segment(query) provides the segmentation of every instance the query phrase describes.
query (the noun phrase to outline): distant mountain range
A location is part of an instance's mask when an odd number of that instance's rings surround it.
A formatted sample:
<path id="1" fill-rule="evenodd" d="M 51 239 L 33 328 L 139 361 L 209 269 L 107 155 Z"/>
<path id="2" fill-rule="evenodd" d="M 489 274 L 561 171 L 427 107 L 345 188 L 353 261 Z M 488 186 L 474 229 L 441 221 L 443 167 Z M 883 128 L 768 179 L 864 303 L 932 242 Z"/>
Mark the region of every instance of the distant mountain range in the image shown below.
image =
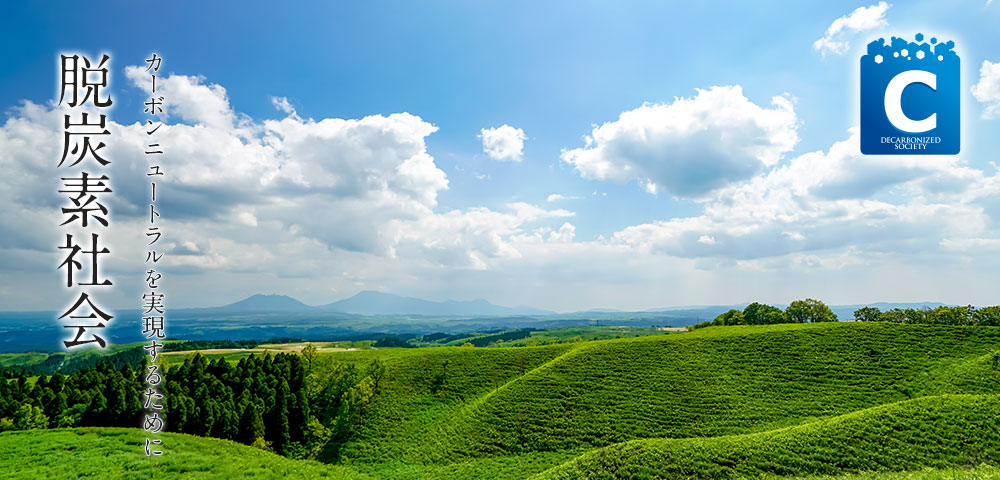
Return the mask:
<path id="1" fill-rule="evenodd" d="M 310 306 L 286 295 L 268 295 L 258 294 L 225 306 L 198 310 L 210 310 L 216 313 L 276 312 L 331 312 L 361 315 L 411 315 L 434 316 L 501 316 L 524 315 L 550 315 L 556 312 L 524 306 L 514 307 L 499 306 L 482 299 L 467 301 L 449 300 L 438 302 L 374 291 L 362 291 L 355 295 L 326 305 Z"/>
<path id="2" fill-rule="evenodd" d="M 372 291 L 365 291 L 346 299 L 325 305 L 311 306 L 284 295 L 255 295 L 225 306 L 205 308 L 171 309 L 170 338 L 192 340 L 219 339 L 269 339 L 273 338 L 346 339 L 388 334 L 460 333 L 509 329 L 590 325 L 661 326 L 681 327 L 707 321 L 732 308 L 743 309 L 745 305 L 672 307 L 654 311 L 631 312 L 600 308 L 580 312 L 560 313 L 529 307 L 508 307 L 496 305 L 484 300 L 436 302 Z M 51 351 L 62 347 L 59 340 L 67 334 L 56 320 L 57 311 L 13 312 L 0 311 L 0 352 Z M 134 322 L 114 321 L 108 327 L 106 337 L 115 344 L 143 341 L 144 337 Z M 881 302 L 870 304 L 881 309 L 936 307 L 940 302 L 898 303 Z M 829 305 L 841 320 L 852 320 L 854 310 L 865 305 Z M 134 309 L 120 309 L 115 314 L 124 319 Z"/>
<path id="3" fill-rule="evenodd" d="M 553 315 L 557 312 L 525 306 L 509 307 L 496 305 L 483 299 L 468 301 L 432 301 L 375 291 L 362 291 L 348 298 L 324 305 L 309 306 L 289 296 L 273 294 L 269 295 L 258 294 L 225 306 L 201 309 L 215 313 L 279 313 L 283 312 L 306 313 L 338 313 L 358 315 L 406 315 L 429 316 L 488 316 Z M 944 304 L 940 302 L 925 302 L 903 303 L 879 302 L 870 304 L 842 305 L 829 305 L 842 321 L 853 319 L 853 311 L 864 306 L 874 306 L 884 311 L 894 308 L 931 308 Z M 704 306 L 679 306 L 645 310 L 649 313 L 663 313 L 682 314 L 711 318 L 732 308 L 742 309 L 744 305 L 708 305 Z M 604 308 L 596 308 L 573 313 L 586 314 L 636 313 Z M 774 304 L 781 309 L 786 308 L 784 304 Z"/>
<path id="4" fill-rule="evenodd" d="M 287 295 L 273 294 L 256 294 L 231 304 L 215 307 L 177 308 L 173 312 L 188 315 L 214 316 L 293 313 L 311 316 L 322 315 L 327 317 L 338 314 L 342 317 L 362 315 L 369 316 L 488 317 L 544 316 L 549 315 L 570 316 L 591 315 L 598 316 L 633 315 L 688 317 L 701 321 L 708 320 L 731 309 L 742 310 L 746 304 L 724 305 L 677 306 L 634 311 L 606 308 L 594 308 L 571 312 L 558 312 L 526 306 L 500 306 L 483 299 L 467 301 L 432 301 L 370 290 L 360 292 L 350 297 L 324 305 L 311 306 Z M 866 306 L 876 307 L 883 311 L 895 308 L 933 308 L 945 304 L 941 302 L 877 302 L 868 304 L 828 305 L 841 321 L 851 320 L 856 309 Z M 0 320 L 0 333 L 4 332 L 4 323 Z M 787 307 L 783 304 L 771 304 L 782 309 Z M 13 314 L 33 312 L 0 312 Z"/>
<path id="5" fill-rule="evenodd" d="M 409 297 L 405 297 L 374 291 L 363 291 L 351 297 L 320 307 L 332 311 L 347 313 L 369 315 L 404 314 L 436 316 L 443 315 L 465 316 L 470 315 L 500 316 L 517 315 L 548 315 L 556 312 L 524 306 L 511 307 L 499 306 L 482 299 L 467 301 L 458 301 L 450 300 L 438 302 Z"/>

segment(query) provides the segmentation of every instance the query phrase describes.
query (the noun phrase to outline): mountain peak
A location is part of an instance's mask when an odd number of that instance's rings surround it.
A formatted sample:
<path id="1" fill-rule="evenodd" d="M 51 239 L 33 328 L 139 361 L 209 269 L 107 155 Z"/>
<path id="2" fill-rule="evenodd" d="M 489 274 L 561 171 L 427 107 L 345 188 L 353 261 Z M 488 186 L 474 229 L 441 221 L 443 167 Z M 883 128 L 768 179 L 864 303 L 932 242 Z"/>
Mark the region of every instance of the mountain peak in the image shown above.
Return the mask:
<path id="1" fill-rule="evenodd" d="M 291 311 L 304 310 L 310 307 L 299 301 L 286 295 L 276 294 L 255 294 L 242 300 L 219 308 L 234 311 L 247 311 L 251 310 L 262 311 Z"/>

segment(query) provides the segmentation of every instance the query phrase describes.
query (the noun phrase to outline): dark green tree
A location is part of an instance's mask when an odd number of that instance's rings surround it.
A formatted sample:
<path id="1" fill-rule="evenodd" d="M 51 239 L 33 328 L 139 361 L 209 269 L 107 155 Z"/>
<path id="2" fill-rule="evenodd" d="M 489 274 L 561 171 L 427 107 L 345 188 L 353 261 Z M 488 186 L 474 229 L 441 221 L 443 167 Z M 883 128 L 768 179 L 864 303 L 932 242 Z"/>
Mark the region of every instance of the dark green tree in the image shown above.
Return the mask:
<path id="1" fill-rule="evenodd" d="M 747 306 L 743 311 L 744 321 L 749 325 L 765 325 L 783 323 L 788 321 L 783 311 L 775 307 L 755 302 Z"/>
<path id="2" fill-rule="evenodd" d="M 280 379 L 279 387 L 276 391 L 273 403 L 269 411 L 265 422 L 267 435 L 267 438 L 271 443 L 276 453 L 285 454 L 285 448 L 290 441 L 290 431 L 288 413 L 289 388 L 285 379 Z"/>
<path id="3" fill-rule="evenodd" d="M 740 325 L 745 323 L 744 319 L 744 315 L 742 311 L 734 309 L 731 310 L 719 315 L 712 321 L 712 325 L 718 326 L 735 325 Z"/>
<path id="4" fill-rule="evenodd" d="M 259 440 L 263 440 L 265 433 L 265 426 L 260 411 L 255 403 L 248 403 L 244 409 L 239 428 L 238 441 L 248 445 L 252 445 Z"/>
<path id="5" fill-rule="evenodd" d="M 976 325 L 995 326 L 1000 326 L 1000 306 L 991 306 L 978 309 L 974 314 L 974 321 Z"/>
<path id="6" fill-rule="evenodd" d="M 301 354 L 307 365 L 308 369 L 312 369 L 313 364 L 318 355 L 318 350 L 316 346 L 312 343 L 308 343 L 305 347 L 302 348 Z"/>
<path id="7" fill-rule="evenodd" d="M 853 312 L 855 322 L 856 321 L 863 322 L 872 322 L 879 321 L 882 313 L 878 308 L 874 307 L 870 307 L 866 306 L 858 309 Z"/>
<path id="8" fill-rule="evenodd" d="M 836 315 L 822 302 L 818 300 L 807 298 L 808 299 L 794 301 L 786 308 L 785 313 L 791 323 L 810 323 L 838 321 Z"/>

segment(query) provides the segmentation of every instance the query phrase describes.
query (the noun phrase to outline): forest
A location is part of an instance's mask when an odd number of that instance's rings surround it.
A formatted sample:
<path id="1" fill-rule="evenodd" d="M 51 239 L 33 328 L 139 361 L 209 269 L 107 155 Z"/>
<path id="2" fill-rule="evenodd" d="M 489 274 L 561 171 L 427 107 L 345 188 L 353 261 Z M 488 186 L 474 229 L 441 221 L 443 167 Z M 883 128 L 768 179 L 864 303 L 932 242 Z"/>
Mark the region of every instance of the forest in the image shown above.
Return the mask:
<path id="1" fill-rule="evenodd" d="M 202 353 L 194 353 L 180 364 L 169 366 L 164 370 L 164 414 L 169 422 L 168 431 L 232 440 L 294 458 L 315 457 L 322 448 L 334 448 L 345 440 L 375 394 L 384 375 L 384 367 L 376 360 L 363 369 L 305 355 L 285 354 L 252 356 L 233 363 L 220 358 L 211 363 Z M 119 362 L 120 357 L 112 356 L 105 361 L 65 374 L 58 371 L 50 375 L 33 376 L 23 371 L 4 371 L 5 381 L 0 381 L 0 431 L 85 426 L 138 427 L 145 402 L 154 401 L 144 389 L 143 375 L 156 368 L 140 358 L 137 367 Z"/>

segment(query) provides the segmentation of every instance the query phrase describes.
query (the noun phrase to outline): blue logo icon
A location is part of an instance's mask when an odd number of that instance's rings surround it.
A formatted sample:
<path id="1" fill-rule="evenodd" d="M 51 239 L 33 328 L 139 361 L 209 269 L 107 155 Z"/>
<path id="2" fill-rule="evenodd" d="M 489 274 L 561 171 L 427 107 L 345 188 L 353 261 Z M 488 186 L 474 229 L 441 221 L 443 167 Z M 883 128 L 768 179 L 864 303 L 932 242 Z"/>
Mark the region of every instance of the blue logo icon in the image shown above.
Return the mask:
<path id="1" fill-rule="evenodd" d="M 908 155 L 958 154 L 960 149 L 960 59 L 954 51 L 954 41 L 940 42 L 934 37 L 925 43 L 923 34 L 917 34 L 913 43 L 894 36 L 888 44 L 881 38 L 868 44 L 867 54 L 861 57 L 861 152 L 867 155 Z"/>

